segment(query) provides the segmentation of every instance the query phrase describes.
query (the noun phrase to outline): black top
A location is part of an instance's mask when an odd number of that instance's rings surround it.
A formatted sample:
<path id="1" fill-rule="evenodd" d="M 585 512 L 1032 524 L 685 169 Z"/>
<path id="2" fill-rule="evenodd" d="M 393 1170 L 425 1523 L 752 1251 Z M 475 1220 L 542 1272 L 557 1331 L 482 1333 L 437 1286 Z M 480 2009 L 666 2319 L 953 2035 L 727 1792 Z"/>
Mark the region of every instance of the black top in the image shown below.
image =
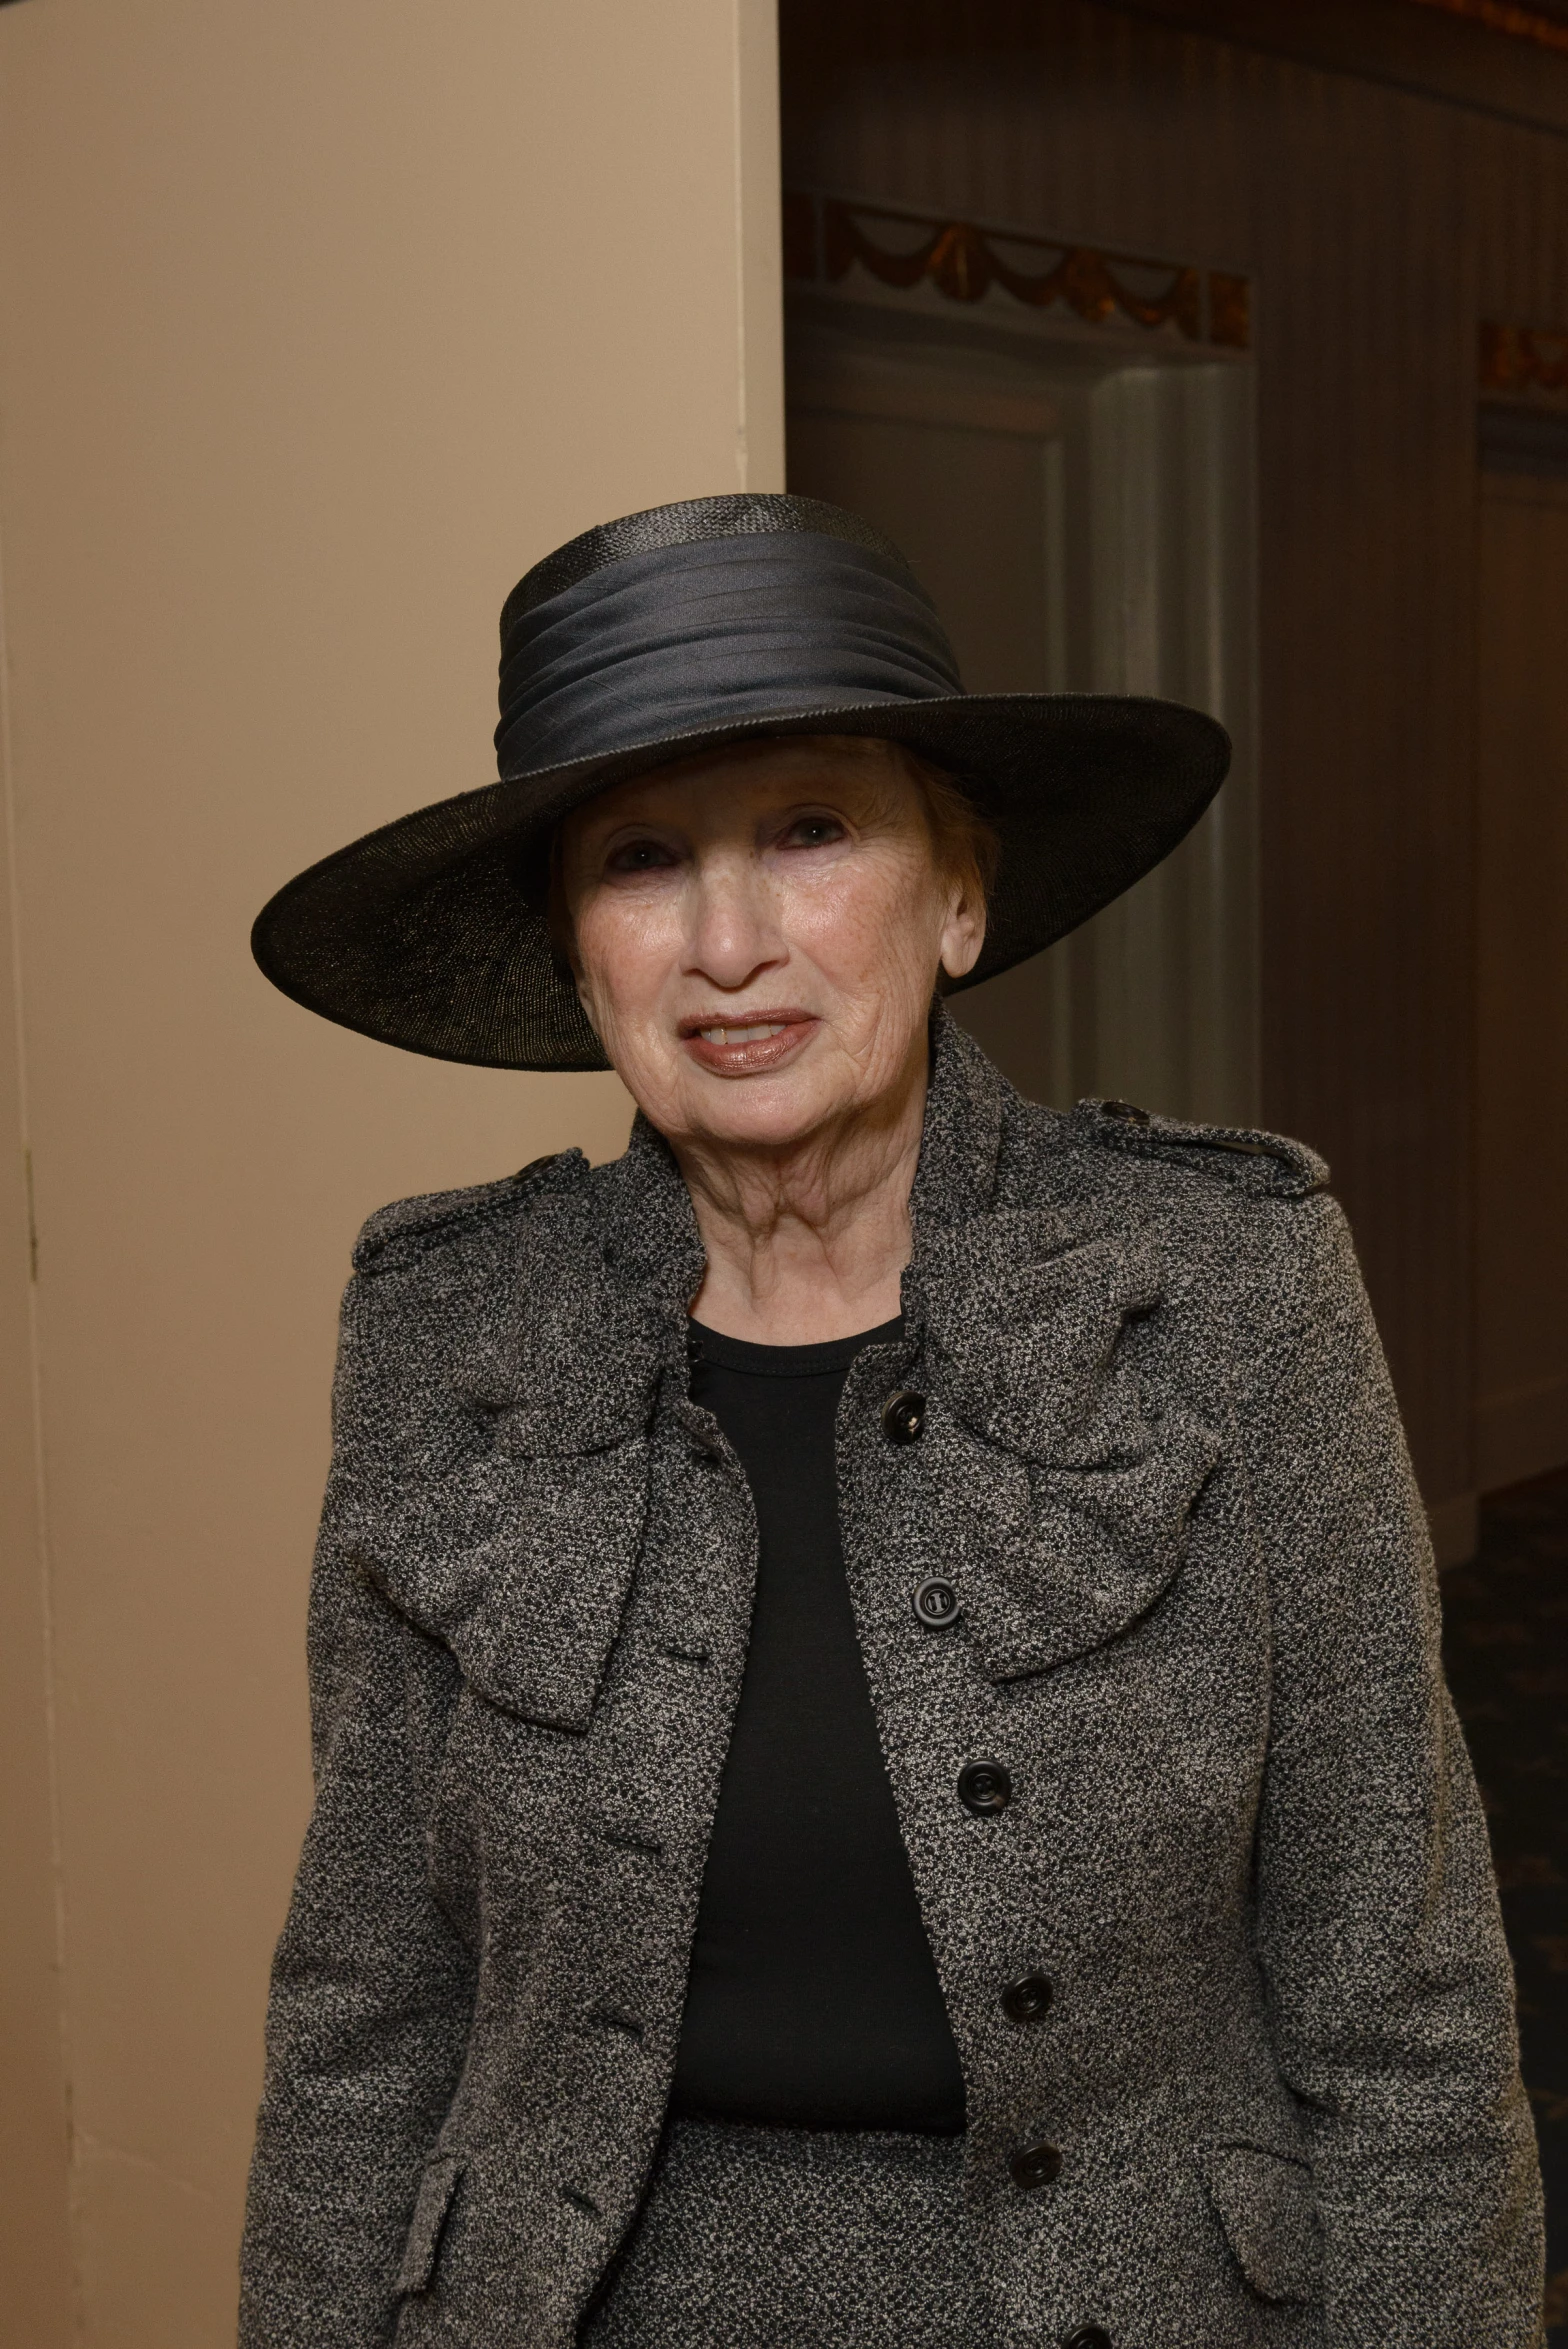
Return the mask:
<path id="1" fill-rule="evenodd" d="M 826 1345 L 767 1348 L 694 1327 L 693 1398 L 713 1413 L 749 1477 L 759 1528 L 759 1567 L 748 1657 L 705 1870 L 673 2092 L 674 2111 L 739 2121 L 820 2128 L 956 2132 L 964 2127 L 963 2079 L 885 1770 L 845 1577 L 838 1519 L 834 1420 L 847 1368 L 861 1347 L 898 1338 L 899 1322 Z"/>

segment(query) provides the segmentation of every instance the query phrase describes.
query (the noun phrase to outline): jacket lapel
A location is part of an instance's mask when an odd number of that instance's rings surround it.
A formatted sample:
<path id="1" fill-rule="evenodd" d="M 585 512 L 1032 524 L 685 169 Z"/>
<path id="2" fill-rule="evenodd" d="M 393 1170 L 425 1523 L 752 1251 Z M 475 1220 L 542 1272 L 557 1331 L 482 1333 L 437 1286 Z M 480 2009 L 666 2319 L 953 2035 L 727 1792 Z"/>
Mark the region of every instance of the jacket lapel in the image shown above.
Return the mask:
<path id="1" fill-rule="evenodd" d="M 566 1730 L 586 1730 L 640 1553 L 647 1511 L 650 1427 L 662 1366 L 684 1334 L 668 1296 L 617 1276 L 608 1222 L 586 1175 L 576 1195 L 549 1199 L 521 1220 L 505 1267 L 418 1333 L 430 1351 L 412 1382 L 421 1405 L 419 1424 L 387 1460 L 387 1472 L 344 1495 L 337 1516 L 361 1569 L 411 1621 L 452 1649 L 471 1685 L 490 1702 L 521 1717 Z M 679 1231 L 665 1257 L 666 1274 L 680 1271 Z"/>
<path id="2" fill-rule="evenodd" d="M 980 1211 L 963 1220 L 951 1190 L 917 1224 L 917 1253 L 906 1287 L 906 1306 L 922 1337 L 933 1396 L 948 1404 L 954 1424 L 941 1504 L 951 1514 L 967 1624 L 985 1671 L 997 1681 L 1048 1669 L 1115 1639 L 1150 1611 L 1180 1567 L 1190 1512 L 1220 1453 L 1219 1441 L 1178 1394 L 1161 1392 L 1134 1333 L 1164 1309 L 1168 1292 L 1156 1220 L 1131 1214 L 1113 1223 L 1075 1206 Z M 933 1164 L 929 1180 L 935 1190 L 944 1169 Z"/>
<path id="3" fill-rule="evenodd" d="M 647 1439 L 640 1436 L 590 1454 L 529 1457 L 496 1452 L 448 1473 L 447 1477 L 360 1513 L 350 1535 L 355 1556 L 368 1576 L 411 1621 L 450 1648 L 476 1692 L 509 1713 L 561 1729 L 585 1730 L 619 1624 L 644 1530 L 648 1482 Z"/>
<path id="4" fill-rule="evenodd" d="M 978 1464 L 966 1487 L 957 1552 L 962 1561 L 965 1614 L 984 1671 L 998 1681 L 1047 1670 L 1103 1646 L 1127 1631 L 1149 1613 L 1175 1577 L 1183 1559 L 1189 1514 L 1219 1455 L 1214 1435 L 1178 1403 L 1148 1427 L 1142 1455 L 1097 1466 L 1053 1468 L 1010 1458 Z"/>

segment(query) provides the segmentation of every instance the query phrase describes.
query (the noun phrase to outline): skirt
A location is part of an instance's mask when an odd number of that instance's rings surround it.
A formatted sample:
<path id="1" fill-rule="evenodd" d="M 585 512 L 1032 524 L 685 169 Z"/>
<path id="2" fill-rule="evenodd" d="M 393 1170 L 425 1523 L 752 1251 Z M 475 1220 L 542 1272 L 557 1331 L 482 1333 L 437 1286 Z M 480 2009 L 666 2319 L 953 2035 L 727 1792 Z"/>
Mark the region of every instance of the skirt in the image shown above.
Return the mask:
<path id="1" fill-rule="evenodd" d="M 582 2349 L 996 2349 L 997 2333 L 989 2318 L 961 2204 L 963 2138 L 875 2132 L 824 2132 L 676 2118 L 667 2123 L 645 2199 L 598 2304 L 579 2330 Z"/>

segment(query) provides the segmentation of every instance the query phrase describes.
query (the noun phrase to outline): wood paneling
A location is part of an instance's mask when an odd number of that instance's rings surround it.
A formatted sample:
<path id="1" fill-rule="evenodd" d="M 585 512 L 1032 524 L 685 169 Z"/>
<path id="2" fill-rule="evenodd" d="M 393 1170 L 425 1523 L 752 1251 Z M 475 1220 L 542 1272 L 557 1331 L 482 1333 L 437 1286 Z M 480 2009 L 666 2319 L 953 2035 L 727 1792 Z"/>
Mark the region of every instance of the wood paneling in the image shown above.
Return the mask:
<path id="1" fill-rule="evenodd" d="M 1080 0 L 785 0 L 785 174 L 793 182 L 1244 270 L 1254 279 L 1259 380 L 1264 1105 L 1268 1119 L 1326 1151 L 1351 1214 L 1429 1499 L 1441 1505 L 1473 1487 L 1473 1201 L 1476 336 L 1480 315 L 1563 318 L 1568 170 L 1559 138 Z"/>
<path id="2" fill-rule="evenodd" d="M 1561 684 L 1568 641 L 1568 480 L 1489 474 L 1482 498 L 1478 864 L 1479 997 L 1477 1200 L 1477 1466 L 1482 1485 L 1502 1485 L 1541 1473 L 1568 1457 L 1568 997 L 1568 703 Z"/>

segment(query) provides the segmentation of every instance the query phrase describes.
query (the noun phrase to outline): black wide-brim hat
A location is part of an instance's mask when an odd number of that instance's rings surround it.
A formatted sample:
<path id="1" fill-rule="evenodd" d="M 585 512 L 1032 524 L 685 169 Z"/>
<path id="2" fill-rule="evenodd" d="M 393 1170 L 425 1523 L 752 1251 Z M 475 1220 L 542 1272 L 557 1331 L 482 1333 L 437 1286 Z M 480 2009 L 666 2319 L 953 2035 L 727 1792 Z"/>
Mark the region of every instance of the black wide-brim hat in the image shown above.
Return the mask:
<path id="1" fill-rule="evenodd" d="M 961 987 L 1004 971 L 1073 930 L 1159 863 L 1197 821 L 1227 773 L 1229 738 L 1212 717 L 1163 699 L 1073 694 L 965 695 L 940 618 L 896 546 L 860 518 L 819 500 L 783 495 L 727 495 L 662 506 L 590 530 L 533 567 L 502 609 L 498 780 L 395 820 L 307 869 L 273 896 L 253 926 L 252 949 L 264 973 L 291 998 L 344 1026 L 422 1054 L 475 1064 L 537 1070 L 602 1070 L 608 1062 L 552 949 L 544 912 L 550 839 L 562 816 L 611 785 L 669 761 L 762 737 L 832 734 L 888 738 L 948 772 L 994 826 L 1002 847 L 981 956 Z"/>

